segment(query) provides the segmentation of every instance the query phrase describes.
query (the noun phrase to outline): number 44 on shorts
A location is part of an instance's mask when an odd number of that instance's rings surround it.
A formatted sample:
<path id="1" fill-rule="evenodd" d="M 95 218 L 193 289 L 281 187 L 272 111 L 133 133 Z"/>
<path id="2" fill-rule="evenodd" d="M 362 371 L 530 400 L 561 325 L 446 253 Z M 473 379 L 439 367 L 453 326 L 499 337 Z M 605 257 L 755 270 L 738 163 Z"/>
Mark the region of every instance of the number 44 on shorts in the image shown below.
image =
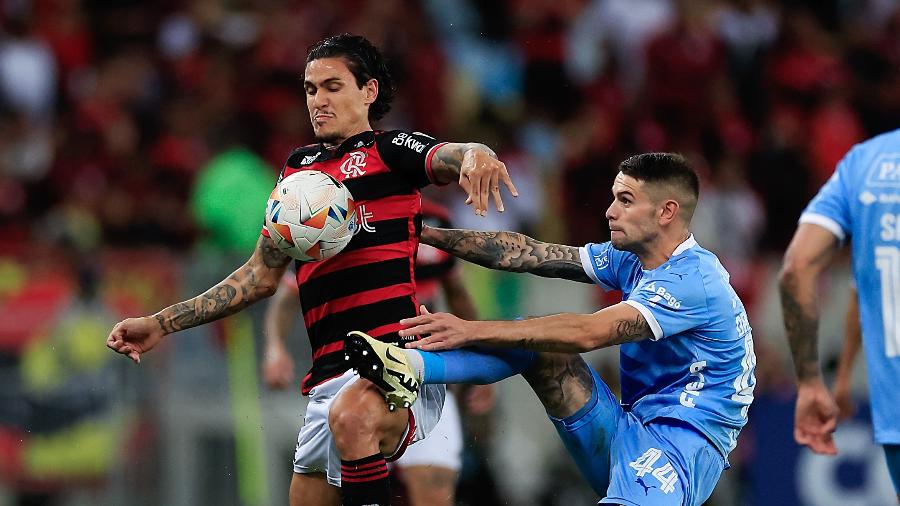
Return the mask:
<path id="1" fill-rule="evenodd" d="M 678 480 L 678 476 L 673 466 L 668 461 L 664 465 L 655 469 L 653 466 L 662 455 L 662 451 L 655 448 L 650 448 L 645 453 L 628 465 L 636 471 L 636 476 L 640 478 L 649 473 L 660 482 L 660 490 L 667 494 L 673 492 L 676 484 Z"/>

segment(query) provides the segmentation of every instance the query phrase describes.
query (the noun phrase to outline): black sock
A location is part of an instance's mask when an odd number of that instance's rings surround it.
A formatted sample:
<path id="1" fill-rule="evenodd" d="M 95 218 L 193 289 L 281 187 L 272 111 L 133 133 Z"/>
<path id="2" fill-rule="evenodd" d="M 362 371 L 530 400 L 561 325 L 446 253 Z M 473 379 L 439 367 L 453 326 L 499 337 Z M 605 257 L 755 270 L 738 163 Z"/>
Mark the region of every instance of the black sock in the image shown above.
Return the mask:
<path id="1" fill-rule="evenodd" d="M 387 464 L 383 455 L 379 453 L 371 456 L 356 460 L 341 460 L 341 489 L 343 506 L 390 506 L 390 491 Z"/>

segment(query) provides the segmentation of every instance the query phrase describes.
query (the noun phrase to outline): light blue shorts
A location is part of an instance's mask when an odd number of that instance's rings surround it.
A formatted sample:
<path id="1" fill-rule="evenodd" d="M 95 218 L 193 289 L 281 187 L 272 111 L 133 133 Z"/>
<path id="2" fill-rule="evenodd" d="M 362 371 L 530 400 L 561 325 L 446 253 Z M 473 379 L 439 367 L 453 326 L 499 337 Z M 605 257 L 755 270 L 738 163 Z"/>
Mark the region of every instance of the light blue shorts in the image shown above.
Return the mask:
<path id="1" fill-rule="evenodd" d="M 724 459 L 708 439 L 701 433 L 686 423 L 676 419 L 656 419 L 645 425 L 633 414 L 622 409 L 618 400 L 592 369 L 593 385 L 592 398 L 584 407 L 570 417 L 559 419 L 550 417 L 564 443 L 583 475 L 602 498 L 600 504 L 617 504 L 641 506 L 700 505 L 710 496 L 724 468 Z"/>

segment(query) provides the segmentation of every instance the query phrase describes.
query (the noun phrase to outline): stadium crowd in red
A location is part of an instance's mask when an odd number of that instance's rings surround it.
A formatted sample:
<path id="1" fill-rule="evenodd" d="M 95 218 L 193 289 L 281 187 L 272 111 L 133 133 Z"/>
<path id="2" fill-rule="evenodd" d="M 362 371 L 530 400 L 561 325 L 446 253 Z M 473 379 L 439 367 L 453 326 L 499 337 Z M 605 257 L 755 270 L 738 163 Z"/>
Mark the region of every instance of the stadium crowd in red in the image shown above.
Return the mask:
<path id="1" fill-rule="evenodd" d="M 300 80 L 306 47 L 326 34 L 347 31 L 365 34 L 385 49 L 399 82 L 400 100 L 384 125 L 409 127 L 447 137 L 478 137 L 508 153 L 519 152 L 555 195 L 567 230 L 557 230 L 575 243 L 603 236 L 607 186 L 617 161 L 630 152 L 674 149 L 693 156 L 706 169 L 708 188 L 748 193 L 760 202 L 760 223 L 744 242 L 746 249 L 783 249 L 801 207 L 848 147 L 865 136 L 895 126 L 900 115 L 900 12 L 883 2 L 837 2 L 554 0 L 452 1 L 132 2 L 36 0 L 4 4 L 0 58 L 0 236 L 6 248 L 47 238 L 35 230 L 82 229 L 106 245 L 190 247 L 197 234 L 186 205 L 196 173 L 221 146 L 223 131 L 235 129 L 276 170 L 291 147 L 311 141 Z"/>

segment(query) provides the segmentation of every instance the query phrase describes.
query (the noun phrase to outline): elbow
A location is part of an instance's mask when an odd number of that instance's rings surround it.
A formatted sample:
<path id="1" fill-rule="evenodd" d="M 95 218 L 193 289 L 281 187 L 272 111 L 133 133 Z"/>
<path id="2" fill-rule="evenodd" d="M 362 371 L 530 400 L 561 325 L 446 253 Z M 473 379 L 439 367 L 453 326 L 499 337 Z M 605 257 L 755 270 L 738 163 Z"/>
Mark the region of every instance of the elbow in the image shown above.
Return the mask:
<path id="1" fill-rule="evenodd" d="M 258 299 L 266 298 L 270 297 L 275 294 L 278 288 L 280 282 L 266 279 L 263 279 L 257 287 L 256 292 L 258 295 Z"/>
<path id="2" fill-rule="evenodd" d="M 791 290 L 796 286 L 799 279 L 808 275 L 812 270 L 812 263 L 808 260 L 788 252 L 785 256 L 782 267 L 778 274 L 778 281 L 779 287 L 782 293 L 787 290 Z"/>

